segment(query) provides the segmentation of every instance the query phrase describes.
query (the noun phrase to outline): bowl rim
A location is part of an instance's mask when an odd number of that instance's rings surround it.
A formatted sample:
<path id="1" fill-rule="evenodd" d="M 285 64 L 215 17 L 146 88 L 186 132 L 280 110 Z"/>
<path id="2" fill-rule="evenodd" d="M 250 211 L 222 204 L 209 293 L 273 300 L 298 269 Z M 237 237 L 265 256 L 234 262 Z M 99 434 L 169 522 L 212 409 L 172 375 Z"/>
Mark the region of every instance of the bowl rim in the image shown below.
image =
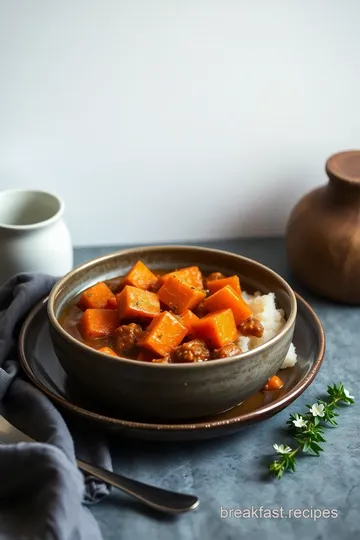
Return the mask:
<path id="1" fill-rule="evenodd" d="M 280 283 L 289 296 L 290 300 L 290 314 L 283 327 L 276 335 L 266 342 L 253 349 L 234 356 L 216 360 L 216 364 L 228 364 L 257 355 L 282 339 L 289 329 L 294 326 L 297 313 L 297 302 L 295 293 L 287 281 L 273 270 L 266 266 L 250 258 L 227 251 L 199 246 L 179 245 L 153 245 L 151 246 L 139 246 L 132 248 L 126 248 L 109 254 L 94 258 L 79 265 L 62 277 L 53 287 L 49 295 L 47 305 L 47 312 L 50 323 L 61 336 L 69 343 L 80 348 L 85 352 L 91 353 L 96 355 L 109 363 L 124 362 L 130 365 L 137 366 L 141 365 L 146 369 L 209 369 L 209 366 L 213 366 L 215 362 L 183 363 L 177 363 L 171 364 L 165 363 L 139 362 L 139 360 L 119 356 L 114 357 L 101 352 L 79 341 L 68 333 L 59 323 L 54 310 L 54 303 L 57 295 L 64 286 L 69 278 L 93 266 L 97 265 L 124 254 L 131 254 L 139 252 L 151 252 L 157 250 L 170 251 L 175 249 L 181 251 L 189 250 L 202 251 L 216 255 L 228 255 L 255 265 L 260 269 L 273 275 Z"/>

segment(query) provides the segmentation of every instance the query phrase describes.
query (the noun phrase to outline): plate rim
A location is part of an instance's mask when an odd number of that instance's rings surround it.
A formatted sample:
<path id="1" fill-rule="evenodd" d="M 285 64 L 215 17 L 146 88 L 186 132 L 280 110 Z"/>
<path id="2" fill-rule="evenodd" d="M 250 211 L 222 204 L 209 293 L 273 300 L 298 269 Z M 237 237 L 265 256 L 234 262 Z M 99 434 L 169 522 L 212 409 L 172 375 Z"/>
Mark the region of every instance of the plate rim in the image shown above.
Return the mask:
<path id="1" fill-rule="evenodd" d="M 279 412 L 300 396 L 314 380 L 320 369 L 324 359 L 326 346 L 325 333 L 321 321 L 311 306 L 298 293 L 294 291 L 297 300 L 311 316 L 316 327 L 320 345 L 318 354 L 310 370 L 292 389 L 283 396 L 274 401 L 255 410 L 229 419 L 215 420 L 176 424 L 166 423 L 151 423 L 128 420 L 103 415 L 83 408 L 54 393 L 36 377 L 27 360 L 25 350 L 25 341 L 27 332 L 33 320 L 37 314 L 47 303 L 49 295 L 41 299 L 30 311 L 22 324 L 18 340 L 18 353 L 21 367 L 33 384 L 51 400 L 67 410 L 94 422 L 125 429 L 150 431 L 155 432 L 179 432 L 213 430 L 217 428 L 246 425 L 261 421 Z"/>

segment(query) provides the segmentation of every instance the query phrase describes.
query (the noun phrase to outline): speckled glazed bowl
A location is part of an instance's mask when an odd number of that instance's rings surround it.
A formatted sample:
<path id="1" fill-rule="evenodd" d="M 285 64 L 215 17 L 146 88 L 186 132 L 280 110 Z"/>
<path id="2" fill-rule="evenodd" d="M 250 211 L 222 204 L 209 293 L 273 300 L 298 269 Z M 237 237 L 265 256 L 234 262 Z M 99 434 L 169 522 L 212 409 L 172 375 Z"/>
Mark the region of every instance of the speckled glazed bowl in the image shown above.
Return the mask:
<path id="1" fill-rule="evenodd" d="M 290 286 L 278 275 L 268 268 L 254 261 L 231 253 L 200 247 L 176 246 L 157 246 L 129 249 L 89 261 L 69 273 L 58 282 L 50 293 L 48 304 L 48 314 L 51 336 L 56 354 L 70 381 L 92 397 L 94 401 L 105 405 L 114 413 L 124 412 L 143 419 L 174 419 L 199 418 L 224 411 L 240 403 L 263 386 L 269 377 L 275 374 L 282 364 L 292 340 L 297 310 L 296 298 Z M 234 357 L 194 364 L 154 364 L 123 358 L 116 358 L 99 352 L 81 343 L 68 334 L 59 324 L 58 317 L 70 300 L 80 292 L 97 282 L 125 274 L 140 259 L 152 269 L 169 270 L 183 266 L 197 265 L 205 272 L 219 271 L 227 275 L 235 274 L 239 275 L 243 289 L 251 293 L 259 289 L 262 293 L 275 292 L 278 307 L 284 310 L 287 321 L 282 330 L 267 343 L 253 350 Z"/>

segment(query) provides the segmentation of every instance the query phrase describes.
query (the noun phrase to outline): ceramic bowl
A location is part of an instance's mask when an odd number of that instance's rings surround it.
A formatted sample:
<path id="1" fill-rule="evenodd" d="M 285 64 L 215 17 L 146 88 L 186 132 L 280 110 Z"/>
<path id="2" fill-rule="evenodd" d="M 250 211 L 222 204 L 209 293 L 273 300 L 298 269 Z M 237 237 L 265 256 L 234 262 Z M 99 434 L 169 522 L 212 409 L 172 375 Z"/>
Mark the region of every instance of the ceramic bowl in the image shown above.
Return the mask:
<path id="1" fill-rule="evenodd" d="M 294 330 L 297 308 L 295 294 L 285 280 L 273 271 L 257 262 L 235 254 L 201 247 L 175 246 L 156 246 L 125 250 L 89 261 L 69 273 L 56 284 L 50 294 L 47 308 L 52 342 L 57 356 L 72 383 L 77 385 L 96 402 L 104 404 L 117 414 L 125 411 L 129 415 L 146 419 L 174 419 L 198 418 L 222 412 L 235 406 L 260 389 L 272 375 L 276 373 L 282 364 L 290 345 Z M 105 355 L 78 341 L 67 333 L 59 324 L 58 317 L 70 300 L 80 292 L 99 281 L 125 274 L 140 259 L 152 269 L 168 270 L 197 264 L 204 273 L 219 271 L 227 275 L 236 274 L 240 277 L 242 288 L 250 293 L 258 290 L 264 293 L 275 292 L 278 307 L 285 311 L 286 324 L 274 338 L 257 348 L 234 357 L 194 364 L 156 364 Z"/>

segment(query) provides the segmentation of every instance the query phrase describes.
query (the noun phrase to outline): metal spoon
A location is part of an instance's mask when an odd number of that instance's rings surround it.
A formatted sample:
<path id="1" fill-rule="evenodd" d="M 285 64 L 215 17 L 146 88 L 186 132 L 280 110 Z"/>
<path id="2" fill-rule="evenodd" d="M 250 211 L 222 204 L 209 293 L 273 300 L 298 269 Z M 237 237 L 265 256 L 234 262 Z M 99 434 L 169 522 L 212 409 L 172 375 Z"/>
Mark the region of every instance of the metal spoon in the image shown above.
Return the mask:
<path id="1" fill-rule="evenodd" d="M 148 485 L 121 475 L 114 473 L 81 460 L 77 460 L 77 465 L 80 470 L 90 474 L 96 478 L 123 491 L 141 501 L 147 505 L 159 511 L 174 514 L 186 512 L 197 508 L 199 504 L 199 500 L 196 496 L 169 491 L 155 486 Z M 0 444 L 8 444 L 22 442 L 35 442 L 35 441 L 12 425 L 0 414 Z"/>

